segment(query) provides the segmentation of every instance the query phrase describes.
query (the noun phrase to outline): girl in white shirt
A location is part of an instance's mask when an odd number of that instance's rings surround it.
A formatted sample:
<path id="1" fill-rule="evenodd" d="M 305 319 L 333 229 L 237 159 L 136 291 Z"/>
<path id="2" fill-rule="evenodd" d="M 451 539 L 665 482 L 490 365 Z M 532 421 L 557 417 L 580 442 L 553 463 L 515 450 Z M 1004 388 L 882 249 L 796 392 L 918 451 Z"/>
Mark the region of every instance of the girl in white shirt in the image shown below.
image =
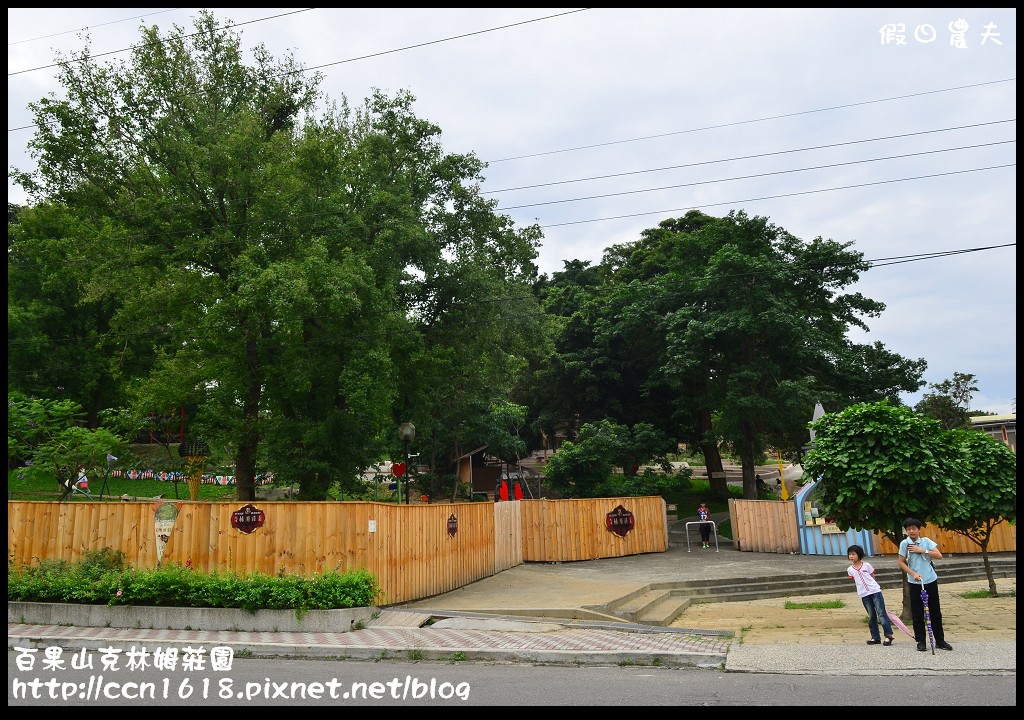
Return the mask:
<path id="1" fill-rule="evenodd" d="M 855 582 L 858 595 L 861 599 L 868 615 L 871 639 L 866 642 L 870 645 L 882 644 L 886 646 L 891 646 L 893 642 L 893 635 L 892 626 L 886 611 L 884 599 L 881 589 L 874 577 L 875 569 L 871 564 L 863 560 L 864 554 L 863 548 L 858 545 L 850 545 L 848 549 L 848 557 L 851 563 L 847 573 Z M 880 623 L 884 632 L 885 640 L 881 640 L 879 629 Z"/>

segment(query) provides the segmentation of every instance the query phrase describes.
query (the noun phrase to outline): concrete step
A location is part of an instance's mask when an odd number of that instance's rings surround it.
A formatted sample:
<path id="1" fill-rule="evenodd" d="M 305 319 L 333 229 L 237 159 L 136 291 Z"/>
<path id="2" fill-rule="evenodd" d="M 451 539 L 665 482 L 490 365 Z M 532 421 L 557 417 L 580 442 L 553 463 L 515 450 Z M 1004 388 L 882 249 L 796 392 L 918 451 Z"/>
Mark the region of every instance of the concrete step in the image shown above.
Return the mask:
<path id="1" fill-rule="evenodd" d="M 654 585 L 608 604 L 604 609 L 613 615 L 634 623 L 653 626 L 667 626 L 677 619 L 687 607 L 694 603 L 723 602 L 739 602 L 797 595 L 843 593 L 854 591 L 852 581 L 842 571 L 813 573 L 801 576 L 748 578 L 735 580 L 698 580 Z M 947 563 L 939 568 L 940 583 L 951 583 L 986 579 L 984 564 L 972 560 Z M 902 586 L 902 574 L 898 568 L 883 568 L 876 571 L 876 579 L 885 590 Z M 1015 559 L 991 562 L 994 578 L 1016 577 Z"/>
<path id="2" fill-rule="evenodd" d="M 754 579 L 685 586 L 674 588 L 697 598 L 722 598 L 736 594 L 747 594 L 754 592 L 776 594 L 767 596 L 780 596 L 792 594 L 806 594 L 810 592 L 822 594 L 853 589 L 853 583 L 847 576 L 835 573 L 804 576 L 797 578 Z M 943 569 L 940 573 L 940 583 L 986 579 L 984 567 L 978 566 L 977 568 L 961 567 Z M 902 586 L 902 573 L 895 569 L 876 572 L 876 580 L 883 589 Z M 1015 568 L 993 567 L 993 577 L 1015 577 Z"/>
<path id="3" fill-rule="evenodd" d="M 634 622 L 636 617 L 644 613 L 652 606 L 661 602 L 673 592 L 669 589 L 651 588 L 644 592 L 621 599 L 613 605 L 609 605 L 608 609 L 617 617 Z"/>
<path id="4" fill-rule="evenodd" d="M 692 604 L 696 601 L 693 597 L 679 594 L 678 591 L 669 591 L 662 599 L 646 608 L 637 617 L 634 622 L 638 624 L 666 627 L 673 622 Z"/>

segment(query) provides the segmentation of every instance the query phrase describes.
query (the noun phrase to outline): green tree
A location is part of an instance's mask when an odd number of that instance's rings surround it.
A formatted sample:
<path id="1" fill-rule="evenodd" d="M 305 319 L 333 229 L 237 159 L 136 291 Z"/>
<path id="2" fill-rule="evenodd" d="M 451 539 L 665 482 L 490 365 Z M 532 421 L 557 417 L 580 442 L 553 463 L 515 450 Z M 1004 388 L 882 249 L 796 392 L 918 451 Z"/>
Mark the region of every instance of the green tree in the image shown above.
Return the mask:
<path id="1" fill-rule="evenodd" d="M 550 458 L 544 473 L 547 484 L 562 495 L 576 497 L 593 497 L 646 494 L 677 489 L 681 478 L 674 476 L 667 455 L 674 447 L 674 443 L 662 433 L 649 424 L 639 424 L 631 428 L 604 419 L 593 423 L 584 423 L 576 440 L 564 442 L 558 452 Z M 636 467 L 650 462 L 658 463 L 667 475 L 659 482 L 652 482 L 652 476 L 637 477 Z M 616 467 L 621 470 L 621 475 L 614 475 Z"/>
<path id="2" fill-rule="evenodd" d="M 745 498 L 757 498 L 754 468 L 769 447 L 787 449 L 792 457 L 806 441 L 806 423 L 817 400 L 836 406 L 883 397 L 898 399 L 899 392 L 917 390 L 925 361 L 909 361 L 885 350 L 880 344 L 865 346 L 847 340 L 850 328 L 867 328 L 864 318 L 879 315 L 885 306 L 858 293 L 843 292 L 869 265 L 846 244 L 818 238 L 806 243 L 762 218 L 735 211 L 720 219 L 693 211 L 645 232 L 638 243 L 609 248 L 596 276 L 599 282 L 579 315 L 577 365 L 587 367 L 577 405 L 624 423 L 649 422 L 684 441 L 701 447 L 710 471 L 721 470 L 719 443 L 724 440 L 742 460 Z M 711 488 L 716 497 L 725 497 L 724 480 Z M 591 409 L 590 397 L 609 396 L 607 401 Z"/>
<path id="3" fill-rule="evenodd" d="M 898 546 L 903 539 L 903 520 L 909 517 L 919 518 L 924 522 L 941 526 L 960 513 L 964 495 L 965 464 L 955 443 L 936 421 L 922 417 L 906 407 L 892 405 L 888 400 L 875 403 L 858 403 L 836 413 L 826 414 L 810 426 L 816 433 L 813 447 L 804 458 L 804 471 L 818 482 L 814 490 L 824 513 L 833 516 L 840 527 L 867 529 L 881 534 Z M 904 575 L 904 615 L 909 617 L 909 589 Z"/>
<path id="4" fill-rule="evenodd" d="M 30 144 L 39 170 L 13 176 L 37 201 L 63 205 L 96 228 L 94 292 L 117 296 L 111 329 L 133 339 L 133 352 L 153 356 L 152 368 L 132 388 L 140 412 L 184 405 L 197 408 L 188 433 L 233 453 L 239 499 L 253 500 L 256 468 L 271 468 L 280 480 L 299 483 L 302 498 L 323 498 L 332 483 L 353 490 L 361 470 L 397 449 L 396 425 L 415 416 L 423 443 L 440 442 L 447 457 L 463 420 L 446 411 L 485 408 L 514 382 L 518 348 L 530 331 L 538 228 L 518 229 L 478 192 L 482 163 L 471 155 L 444 154 L 437 127 L 412 113 L 413 96 L 376 93 L 355 110 L 321 95 L 319 74 L 305 71 L 292 56 L 275 61 L 261 45 L 253 50 L 253 63 L 244 64 L 240 36 L 201 10 L 193 32 L 145 27 L 128 60 L 100 65 L 87 48 L 61 60 L 59 76 L 65 95 L 33 103 L 37 130 Z M 443 394 L 454 385 L 456 399 L 445 405 Z"/>
<path id="5" fill-rule="evenodd" d="M 514 396 L 518 402 L 530 408 L 530 422 L 534 429 L 552 438 L 563 431 L 571 436 L 578 433 L 582 423 L 617 416 L 616 410 L 621 408 L 621 388 L 627 392 L 608 368 L 608 362 L 594 345 L 593 319 L 601 304 L 602 272 L 585 261 L 573 260 L 564 262 L 564 270 L 540 278 L 533 287 L 544 315 L 535 351 L 529 354 L 529 367 L 523 375 Z"/>
<path id="6" fill-rule="evenodd" d="M 141 370 L 138 359 L 124 354 L 125 338 L 111 334 L 111 322 L 118 305 L 114 297 L 97 291 L 92 278 L 94 243 L 100 228 L 77 217 L 71 210 L 51 203 L 29 208 L 12 208 L 8 237 L 8 387 L 39 397 L 70 399 L 85 408 L 88 426 L 97 427 L 101 410 L 125 400 L 124 380 Z"/>
<path id="7" fill-rule="evenodd" d="M 54 480 L 58 488 L 71 487 L 80 468 L 94 478 L 105 468 L 107 455 L 118 452 L 123 443 L 114 433 L 105 428 L 91 429 L 84 427 L 85 414 L 81 406 L 73 401 L 30 398 L 19 392 L 8 392 L 8 433 L 9 467 L 20 466 L 19 473 Z"/>
<path id="8" fill-rule="evenodd" d="M 1016 454 L 1007 446 L 984 433 L 974 430 L 957 429 L 952 431 L 954 441 L 961 451 L 965 465 L 964 494 L 952 515 L 944 521 L 943 527 L 967 538 L 979 546 L 981 550 L 991 595 L 998 595 L 988 553 L 989 542 L 994 528 L 1004 522 L 1016 524 Z"/>
<path id="9" fill-rule="evenodd" d="M 940 422 L 944 429 L 971 428 L 969 406 L 974 393 L 978 391 L 975 375 L 954 372 L 954 377 L 929 386 L 934 392 L 924 394 L 921 400 L 914 408 L 917 412 Z"/>
<path id="10" fill-rule="evenodd" d="M 483 441 L 488 447 L 488 452 L 504 462 L 507 470 L 514 464 L 517 469 L 521 469 L 521 460 L 527 451 L 527 444 L 521 433 L 526 421 L 527 407 L 510 402 L 494 402 L 488 411 L 482 418 L 484 425 L 482 437 Z"/>

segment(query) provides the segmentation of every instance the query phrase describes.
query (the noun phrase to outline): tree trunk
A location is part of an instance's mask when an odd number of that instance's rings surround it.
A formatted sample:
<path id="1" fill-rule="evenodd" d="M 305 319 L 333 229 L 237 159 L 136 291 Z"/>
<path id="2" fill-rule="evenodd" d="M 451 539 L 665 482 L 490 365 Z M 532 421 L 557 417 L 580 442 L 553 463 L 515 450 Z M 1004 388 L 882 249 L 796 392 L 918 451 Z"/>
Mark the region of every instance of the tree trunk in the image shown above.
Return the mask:
<path id="1" fill-rule="evenodd" d="M 910 596 L 910 585 L 906 573 L 902 573 L 903 583 L 902 581 L 903 598 L 902 607 L 900 615 L 901 620 L 909 627 L 912 627 L 912 616 Z"/>
<path id="2" fill-rule="evenodd" d="M 258 417 L 261 393 L 261 384 L 259 378 L 259 365 L 255 337 L 250 334 L 247 339 L 246 348 L 249 371 L 248 385 L 243 402 L 243 423 L 240 442 L 236 458 L 236 484 L 238 501 L 255 501 L 255 468 L 259 441 L 258 426 Z"/>
<path id="3" fill-rule="evenodd" d="M 990 595 L 997 598 L 998 594 L 990 561 L 990 560 L 987 550 L 990 536 L 987 536 L 981 545 L 982 557 L 988 583 Z"/>
<path id="4" fill-rule="evenodd" d="M 719 448 L 715 442 L 707 442 L 700 445 L 705 461 L 705 465 L 708 477 L 711 497 L 720 500 L 727 500 L 729 496 L 726 478 L 724 476 L 724 469 Z"/>
<path id="5" fill-rule="evenodd" d="M 754 433 L 749 426 L 744 426 L 743 431 L 743 438 L 741 444 L 740 451 L 743 485 L 743 494 L 745 499 L 752 500 L 758 499 L 758 490 L 755 478 L 755 466 L 753 448 Z"/>

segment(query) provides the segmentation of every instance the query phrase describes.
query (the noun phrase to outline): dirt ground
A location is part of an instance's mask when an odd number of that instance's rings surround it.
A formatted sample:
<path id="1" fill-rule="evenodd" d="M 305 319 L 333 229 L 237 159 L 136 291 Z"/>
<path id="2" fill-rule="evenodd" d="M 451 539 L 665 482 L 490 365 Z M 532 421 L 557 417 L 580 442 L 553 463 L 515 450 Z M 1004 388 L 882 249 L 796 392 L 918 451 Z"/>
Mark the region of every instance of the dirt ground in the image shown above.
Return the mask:
<path id="1" fill-rule="evenodd" d="M 793 644 L 866 641 L 870 638 L 865 610 L 851 583 L 851 592 L 776 598 L 764 600 L 691 605 L 671 626 L 733 631 L 738 642 L 749 643 Z M 958 640 L 991 641 L 1016 640 L 1016 578 L 998 578 L 995 583 L 1000 597 L 971 599 L 961 597 L 964 592 L 989 589 L 985 580 L 943 584 L 940 577 L 940 598 L 946 639 L 955 646 Z M 845 606 L 837 609 L 785 609 L 786 602 L 802 603 L 823 602 L 829 600 L 842 600 Z M 902 608 L 902 590 L 886 588 L 883 592 L 887 609 L 900 612 Z M 895 643 L 912 643 L 912 639 L 894 627 Z M 904 621 L 912 631 L 912 623 Z"/>

